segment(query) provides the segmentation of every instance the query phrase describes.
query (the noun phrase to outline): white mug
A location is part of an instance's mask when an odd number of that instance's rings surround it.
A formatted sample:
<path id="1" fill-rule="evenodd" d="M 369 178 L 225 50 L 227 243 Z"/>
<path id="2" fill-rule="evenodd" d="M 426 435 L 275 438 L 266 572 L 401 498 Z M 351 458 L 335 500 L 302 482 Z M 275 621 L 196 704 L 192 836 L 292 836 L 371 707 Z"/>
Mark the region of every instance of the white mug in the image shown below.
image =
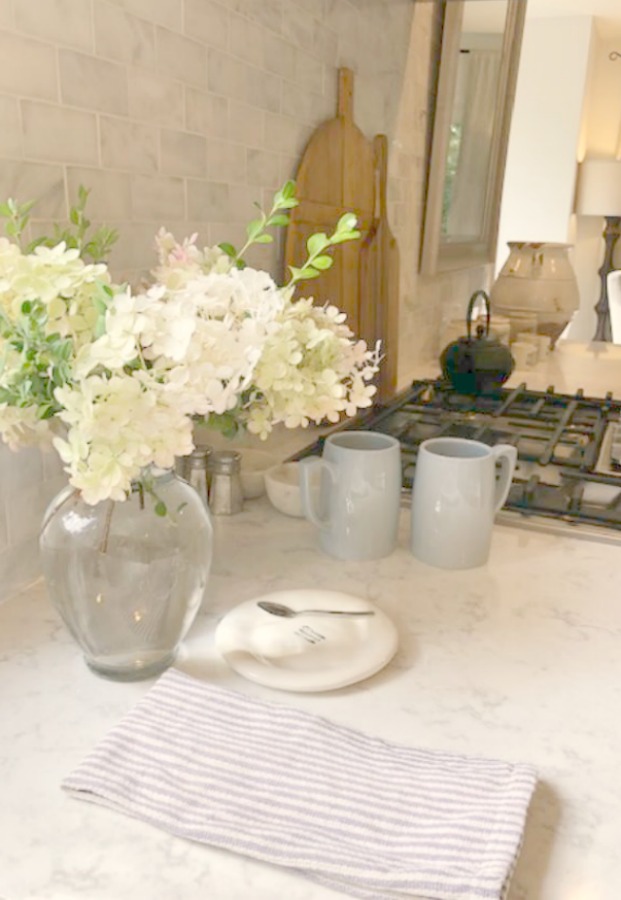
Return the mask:
<path id="1" fill-rule="evenodd" d="M 306 517 L 320 529 L 320 547 L 336 558 L 357 560 L 382 558 L 392 553 L 396 546 L 400 511 L 401 477 L 400 444 L 394 437 L 369 431 L 349 431 L 331 435 L 325 440 L 322 458 L 312 457 L 300 461 L 300 480 L 302 508 Z M 316 492 L 312 490 L 313 475 L 318 469 L 321 474 L 318 509 L 315 504 Z"/>
<path id="2" fill-rule="evenodd" d="M 447 569 L 464 569 L 483 565 L 488 560 L 494 517 L 506 500 L 517 461 L 517 450 L 513 446 L 502 444 L 491 447 L 480 442 L 462 438 L 440 437 L 425 441 L 419 446 L 413 489 L 411 518 L 411 552 L 420 560 L 434 566 Z M 497 473 L 496 463 L 500 463 L 500 474 Z"/>

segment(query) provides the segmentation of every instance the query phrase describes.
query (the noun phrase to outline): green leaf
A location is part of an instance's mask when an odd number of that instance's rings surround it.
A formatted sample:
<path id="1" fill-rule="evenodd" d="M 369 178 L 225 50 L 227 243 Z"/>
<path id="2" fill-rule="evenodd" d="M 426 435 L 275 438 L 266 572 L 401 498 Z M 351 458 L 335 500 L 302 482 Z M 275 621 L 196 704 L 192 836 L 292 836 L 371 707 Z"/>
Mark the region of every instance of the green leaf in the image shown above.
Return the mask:
<path id="1" fill-rule="evenodd" d="M 154 511 L 157 516 L 164 517 L 167 513 L 167 509 L 166 505 L 163 501 L 159 500 L 154 507 Z"/>
<path id="2" fill-rule="evenodd" d="M 278 214 L 270 217 L 266 223 L 270 226 L 279 227 L 283 227 L 288 225 L 290 221 L 289 216 L 285 215 L 278 215 Z"/>
<path id="3" fill-rule="evenodd" d="M 211 413 L 205 421 L 208 427 L 215 429 L 228 438 L 232 438 L 236 436 L 240 428 L 239 424 L 235 416 L 230 413 L 216 414 Z"/>
<path id="4" fill-rule="evenodd" d="M 332 257 L 326 255 L 322 255 L 314 258 L 312 264 L 314 268 L 324 271 L 332 267 L 334 261 Z"/>
<path id="5" fill-rule="evenodd" d="M 341 234 L 333 235 L 330 240 L 330 244 L 334 245 L 357 239 L 360 237 L 360 232 L 355 230 L 347 232 Z"/>
<path id="6" fill-rule="evenodd" d="M 310 256 L 313 256 L 319 253 L 329 245 L 329 239 L 325 233 L 315 233 L 309 237 L 306 243 L 307 249 Z"/>
<path id="7" fill-rule="evenodd" d="M 320 272 L 312 266 L 307 264 L 300 271 L 299 269 L 300 275 L 294 280 L 307 280 L 315 278 L 319 276 Z"/>
<path id="8" fill-rule="evenodd" d="M 25 253 L 28 254 L 32 253 L 37 247 L 42 245 L 45 241 L 45 237 L 39 237 L 30 242 L 25 249 Z"/>
<path id="9" fill-rule="evenodd" d="M 32 302 L 30 301 L 24 301 L 21 305 L 21 313 L 25 315 L 27 315 L 31 312 L 32 308 Z"/>
<path id="10" fill-rule="evenodd" d="M 289 199 L 291 200 L 284 199 L 278 203 L 277 208 L 280 209 L 289 209 L 297 207 L 299 205 L 299 201 L 295 199 Z"/>
<path id="11" fill-rule="evenodd" d="M 265 233 L 257 236 L 254 240 L 255 243 L 262 244 L 272 243 L 274 239 L 272 235 Z"/>
<path id="12" fill-rule="evenodd" d="M 221 250 L 227 255 L 232 258 L 234 258 L 237 256 L 237 252 L 235 248 L 232 244 L 224 242 L 218 245 Z"/>
<path id="13" fill-rule="evenodd" d="M 296 189 L 296 183 L 292 180 L 288 180 L 281 189 L 281 193 L 284 199 L 291 199 L 295 197 Z"/>
<path id="14" fill-rule="evenodd" d="M 357 224 L 357 217 L 352 213 L 345 213 L 338 221 L 336 228 L 336 233 L 343 231 L 349 231 L 355 228 Z"/>
<path id="15" fill-rule="evenodd" d="M 260 235 L 263 230 L 264 226 L 264 220 L 253 220 L 246 226 L 246 230 L 249 240 L 256 240 L 257 236 Z"/>

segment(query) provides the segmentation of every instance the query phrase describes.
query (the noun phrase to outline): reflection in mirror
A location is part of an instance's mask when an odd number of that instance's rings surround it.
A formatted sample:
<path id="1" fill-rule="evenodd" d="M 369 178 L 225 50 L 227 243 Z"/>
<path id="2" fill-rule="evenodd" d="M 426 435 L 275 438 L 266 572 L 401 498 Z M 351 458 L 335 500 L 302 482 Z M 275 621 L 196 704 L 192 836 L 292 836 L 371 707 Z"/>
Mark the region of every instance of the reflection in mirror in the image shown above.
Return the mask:
<path id="1" fill-rule="evenodd" d="M 481 2 L 466 3 L 459 51 L 455 91 L 450 122 L 445 171 L 441 232 L 442 240 L 462 241 L 475 240 L 482 234 L 484 226 L 487 174 L 490 165 L 496 104 L 498 95 L 503 35 L 505 25 L 507 2 L 500 3 L 501 16 L 491 22 L 498 30 L 486 32 L 476 31 L 478 23 L 470 14 Z"/>
<path id="2" fill-rule="evenodd" d="M 422 274 L 467 266 L 482 265 L 492 261 L 496 240 L 501 186 L 525 8 L 519 0 L 457 0 L 445 6 L 438 86 L 428 178 L 421 265 Z"/>

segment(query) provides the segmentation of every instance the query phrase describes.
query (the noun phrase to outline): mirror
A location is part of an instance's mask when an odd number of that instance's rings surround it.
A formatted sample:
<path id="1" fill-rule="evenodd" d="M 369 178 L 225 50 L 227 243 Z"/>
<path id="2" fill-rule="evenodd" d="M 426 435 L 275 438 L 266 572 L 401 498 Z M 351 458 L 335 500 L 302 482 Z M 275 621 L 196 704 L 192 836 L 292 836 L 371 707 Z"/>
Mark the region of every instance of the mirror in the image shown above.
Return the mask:
<path id="1" fill-rule="evenodd" d="M 427 183 L 420 270 L 425 275 L 491 263 L 495 253 L 502 183 L 526 4 L 519 0 L 454 0 L 444 6 L 441 47 Z"/>

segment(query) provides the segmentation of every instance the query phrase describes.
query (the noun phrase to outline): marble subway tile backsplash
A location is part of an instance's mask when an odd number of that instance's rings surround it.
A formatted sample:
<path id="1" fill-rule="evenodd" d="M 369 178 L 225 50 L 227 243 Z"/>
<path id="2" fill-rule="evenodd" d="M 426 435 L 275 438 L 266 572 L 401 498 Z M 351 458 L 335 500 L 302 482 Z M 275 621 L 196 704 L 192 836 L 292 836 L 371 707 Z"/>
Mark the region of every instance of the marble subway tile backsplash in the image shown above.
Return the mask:
<path id="1" fill-rule="evenodd" d="M 35 101 L 25 100 L 21 103 L 24 155 L 33 159 L 71 163 L 97 164 L 99 159 L 97 135 L 97 121 L 94 113 Z"/>
<path id="2" fill-rule="evenodd" d="M 136 66 L 131 66 L 128 71 L 129 115 L 132 119 L 141 120 L 153 125 L 169 128 L 182 128 L 184 124 L 184 111 L 185 93 L 183 84 L 165 75 Z M 196 131 L 201 129 L 194 128 L 188 119 L 186 123 L 188 131 Z"/>
<path id="3" fill-rule="evenodd" d="M 156 28 L 156 61 L 158 68 L 177 78 L 186 84 L 202 87 L 206 86 L 207 62 L 207 50 L 204 44 L 162 28 Z"/>
<path id="4" fill-rule="evenodd" d="M 90 52 L 93 48 L 93 26 L 90 5 L 82 0 L 37 0 L 37 3 L 27 2 L 13 3 L 16 30 L 50 43 Z"/>
<path id="5" fill-rule="evenodd" d="M 202 177 L 206 176 L 207 158 L 207 143 L 205 137 L 181 131 L 162 129 L 160 133 L 160 153 L 161 169 L 163 173 L 196 177 Z"/>
<path id="6" fill-rule="evenodd" d="M 22 150 L 22 137 L 20 127 L 20 122 L 19 103 L 16 98 L 0 96 L 0 155 L 11 157 L 20 157 Z"/>
<path id="7" fill-rule="evenodd" d="M 158 130 L 154 126 L 142 124 L 126 118 L 99 117 L 101 163 L 105 170 L 125 170 L 133 172 L 138 176 L 147 173 L 156 173 L 159 167 L 158 144 Z"/>
<path id="8" fill-rule="evenodd" d="M 129 14 L 114 6 L 100 2 L 94 6 L 94 29 L 97 55 L 103 58 L 144 66 L 154 67 L 156 62 L 155 27 L 153 23 Z"/>
<path id="9" fill-rule="evenodd" d="M 53 100 L 58 99 L 58 80 L 55 48 L 42 42 L 6 31 L 0 31 L 0 92 L 17 96 Z M 27 65 L 23 64 L 27 59 Z"/>
<path id="10" fill-rule="evenodd" d="M 127 68 L 116 63 L 98 59 L 83 53 L 67 50 L 59 50 L 58 58 L 62 104 L 96 111 L 120 115 L 128 115 L 128 97 Z"/>

